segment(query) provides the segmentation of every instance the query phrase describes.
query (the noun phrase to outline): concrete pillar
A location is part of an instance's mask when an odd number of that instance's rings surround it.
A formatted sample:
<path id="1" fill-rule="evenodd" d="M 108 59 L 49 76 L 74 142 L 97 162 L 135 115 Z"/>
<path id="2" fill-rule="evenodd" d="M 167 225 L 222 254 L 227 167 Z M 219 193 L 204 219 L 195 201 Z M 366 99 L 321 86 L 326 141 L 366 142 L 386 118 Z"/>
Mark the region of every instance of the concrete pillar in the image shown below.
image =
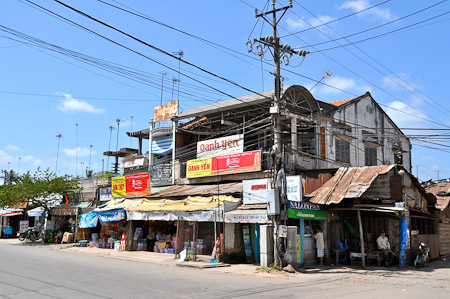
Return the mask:
<path id="1" fill-rule="evenodd" d="M 263 267 L 268 267 L 273 263 L 274 259 L 274 255 L 273 248 L 274 250 L 273 231 L 273 227 L 268 225 L 261 225 L 260 228 L 260 236 L 261 234 L 260 243 L 260 265 Z"/>

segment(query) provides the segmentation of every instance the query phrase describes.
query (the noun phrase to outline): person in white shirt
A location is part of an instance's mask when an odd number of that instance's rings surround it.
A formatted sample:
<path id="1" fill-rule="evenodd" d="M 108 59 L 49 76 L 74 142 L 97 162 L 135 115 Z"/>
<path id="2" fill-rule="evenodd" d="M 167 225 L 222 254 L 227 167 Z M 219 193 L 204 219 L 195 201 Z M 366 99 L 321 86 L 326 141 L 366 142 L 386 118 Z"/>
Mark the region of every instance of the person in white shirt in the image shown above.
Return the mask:
<path id="1" fill-rule="evenodd" d="M 316 229 L 316 233 L 314 236 L 315 242 L 316 240 L 317 257 L 320 258 L 320 265 L 323 265 L 324 249 L 324 240 L 323 233 L 320 228 L 318 228 Z"/>
<path id="2" fill-rule="evenodd" d="M 391 250 L 389 241 L 384 231 L 382 231 L 376 241 L 377 241 L 378 249 L 381 250 L 382 254 L 383 254 L 386 266 L 388 267 L 390 263 L 392 263 L 395 257 L 395 256 L 392 250 Z"/>

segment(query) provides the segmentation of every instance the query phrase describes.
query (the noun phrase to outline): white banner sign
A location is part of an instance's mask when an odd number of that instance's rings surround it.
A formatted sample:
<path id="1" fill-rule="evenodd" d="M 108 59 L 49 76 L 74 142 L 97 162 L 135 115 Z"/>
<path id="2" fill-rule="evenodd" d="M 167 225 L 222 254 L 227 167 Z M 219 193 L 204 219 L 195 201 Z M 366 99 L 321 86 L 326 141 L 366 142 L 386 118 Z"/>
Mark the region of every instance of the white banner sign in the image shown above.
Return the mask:
<path id="1" fill-rule="evenodd" d="M 268 197 L 267 190 L 271 188 L 271 182 L 270 178 L 264 178 L 266 179 L 243 180 L 243 200 L 244 204 L 256 204 L 267 203 Z"/>
<path id="2" fill-rule="evenodd" d="M 287 187 L 287 196 L 288 200 L 297 202 L 301 202 L 302 200 L 303 194 L 303 190 L 301 182 L 301 178 L 300 174 L 295 176 L 288 176 L 286 177 Z"/>
<path id="3" fill-rule="evenodd" d="M 221 156 L 239 153 L 242 153 L 244 148 L 244 134 L 239 134 L 237 135 L 230 136 L 209 140 L 201 141 L 197 143 L 197 159 L 207 158 L 217 156 Z"/>

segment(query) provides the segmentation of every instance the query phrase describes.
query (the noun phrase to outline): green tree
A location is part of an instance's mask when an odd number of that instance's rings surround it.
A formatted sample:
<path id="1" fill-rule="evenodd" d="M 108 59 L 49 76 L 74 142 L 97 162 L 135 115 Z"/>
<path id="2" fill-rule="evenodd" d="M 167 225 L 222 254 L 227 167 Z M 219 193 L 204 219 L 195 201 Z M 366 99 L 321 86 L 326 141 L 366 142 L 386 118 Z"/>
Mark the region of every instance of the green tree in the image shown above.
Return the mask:
<path id="1" fill-rule="evenodd" d="M 9 185 L 0 186 L 0 207 L 10 207 L 15 205 L 25 198 L 29 200 L 32 207 L 41 207 L 47 212 L 55 205 L 61 203 L 62 199 L 64 193 L 80 189 L 78 181 L 74 177 L 66 175 L 62 176 L 57 176 L 48 169 L 46 170 L 37 169 L 34 173 L 27 172 L 25 174 L 13 176 Z"/>

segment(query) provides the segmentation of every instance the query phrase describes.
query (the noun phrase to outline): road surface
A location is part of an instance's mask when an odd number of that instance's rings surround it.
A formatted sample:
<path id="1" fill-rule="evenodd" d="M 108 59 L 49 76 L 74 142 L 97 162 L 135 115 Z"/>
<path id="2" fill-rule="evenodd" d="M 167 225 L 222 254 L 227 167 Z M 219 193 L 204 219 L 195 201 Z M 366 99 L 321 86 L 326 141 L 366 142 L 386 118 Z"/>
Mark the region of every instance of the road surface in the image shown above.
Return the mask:
<path id="1" fill-rule="evenodd" d="M 164 265 L 126 260 L 102 256 L 88 255 L 69 250 L 54 250 L 42 247 L 0 244 L 0 297 L 5 298 L 280 298 L 391 298 L 449 298 L 450 286 L 448 282 L 450 271 L 447 263 L 439 269 L 430 269 L 419 272 L 412 270 L 392 273 L 385 270 L 372 272 L 363 270 L 359 271 L 343 268 L 324 271 L 311 271 L 305 274 L 288 275 L 284 274 L 272 275 L 263 273 L 252 275 L 243 275 L 223 273 L 219 270 L 180 268 L 173 265 Z"/>

